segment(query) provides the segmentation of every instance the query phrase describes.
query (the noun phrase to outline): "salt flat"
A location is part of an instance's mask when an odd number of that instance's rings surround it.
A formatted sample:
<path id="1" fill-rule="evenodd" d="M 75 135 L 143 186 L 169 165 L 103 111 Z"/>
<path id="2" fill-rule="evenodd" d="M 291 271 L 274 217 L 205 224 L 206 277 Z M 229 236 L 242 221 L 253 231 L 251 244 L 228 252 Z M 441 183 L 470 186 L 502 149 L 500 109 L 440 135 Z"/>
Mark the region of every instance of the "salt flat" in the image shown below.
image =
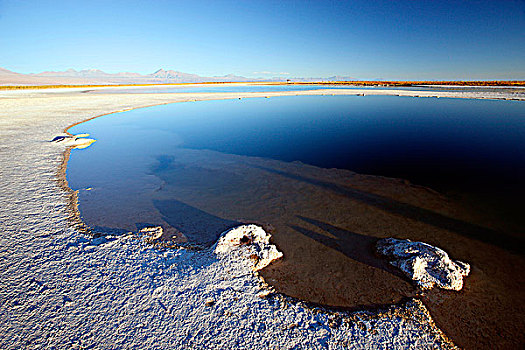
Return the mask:
<path id="1" fill-rule="evenodd" d="M 510 94 L 503 92 L 445 92 L 390 90 L 327 90 L 253 93 L 140 94 L 136 93 L 97 95 L 82 94 L 82 88 L 0 92 L 0 299 L 0 347 L 7 349 L 32 348 L 82 348 L 101 349 L 124 348 L 253 348 L 446 348 L 451 345 L 432 322 L 423 306 L 416 301 L 379 313 L 364 312 L 348 314 L 310 307 L 278 295 L 261 298 L 259 294 L 267 294 L 266 286 L 244 260 L 235 256 L 217 257 L 212 250 L 156 249 L 133 234 L 92 240 L 69 223 L 68 195 L 58 186 L 57 175 L 65 147 L 47 142 L 69 125 L 100 115 L 130 109 L 175 102 L 235 98 L 306 95 L 388 95 L 434 97 L 525 99 L 524 93 Z"/>

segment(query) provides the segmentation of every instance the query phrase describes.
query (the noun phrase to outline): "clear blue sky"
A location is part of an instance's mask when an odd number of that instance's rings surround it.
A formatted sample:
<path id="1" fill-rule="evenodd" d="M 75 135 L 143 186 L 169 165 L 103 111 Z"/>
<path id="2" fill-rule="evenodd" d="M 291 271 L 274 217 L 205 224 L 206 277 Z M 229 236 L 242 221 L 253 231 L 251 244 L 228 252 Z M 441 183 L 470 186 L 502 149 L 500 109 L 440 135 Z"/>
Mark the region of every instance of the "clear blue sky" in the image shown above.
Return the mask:
<path id="1" fill-rule="evenodd" d="M 218 1 L 117 1 L 84 0 L 80 1 L 18 1 L 0 0 L 0 67 L 24 73 L 54 70 L 97 68 L 109 72 L 128 71 L 150 73 L 160 68 L 171 69 L 208 76 L 232 73 L 252 77 L 260 76 L 325 77 L 337 75 L 366 79 L 525 79 L 525 2 L 508 0 L 480 1 L 284 1 Z"/>

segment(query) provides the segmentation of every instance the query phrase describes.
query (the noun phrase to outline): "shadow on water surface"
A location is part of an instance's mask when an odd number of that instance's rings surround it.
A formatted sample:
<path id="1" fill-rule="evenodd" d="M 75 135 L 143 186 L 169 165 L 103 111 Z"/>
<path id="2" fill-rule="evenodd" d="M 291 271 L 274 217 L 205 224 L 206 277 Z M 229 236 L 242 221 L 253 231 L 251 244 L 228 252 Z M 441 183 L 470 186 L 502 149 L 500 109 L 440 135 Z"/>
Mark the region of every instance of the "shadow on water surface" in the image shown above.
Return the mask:
<path id="1" fill-rule="evenodd" d="M 329 190 L 393 214 L 414 220 L 459 234 L 469 238 L 478 240 L 504 249 L 517 254 L 524 255 L 524 240 L 520 237 L 515 237 L 499 231 L 494 230 L 443 215 L 430 210 L 418 207 L 375 194 L 370 193 L 344 186 L 278 170 L 254 165 L 254 167 L 276 174 L 298 181 L 303 182 Z"/>
<path id="2" fill-rule="evenodd" d="M 341 252 L 351 259 L 369 266 L 383 270 L 396 276 L 405 279 L 405 276 L 394 269 L 387 263 L 385 259 L 381 259 L 374 254 L 374 247 L 379 238 L 360 234 L 346 230 L 318 220 L 301 216 L 296 216 L 300 219 L 319 228 L 335 237 L 333 238 L 323 235 L 311 230 L 295 225 L 290 225 L 291 228 L 300 233 L 330 248 L 337 250 Z"/>
<path id="3" fill-rule="evenodd" d="M 175 200 L 153 200 L 154 207 L 162 214 L 163 218 L 169 225 L 173 227 L 185 236 L 189 242 L 210 246 L 216 242 L 222 232 L 230 228 L 241 225 L 241 223 L 236 221 L 224 219 L 210 214 L 182 202 Z"/>

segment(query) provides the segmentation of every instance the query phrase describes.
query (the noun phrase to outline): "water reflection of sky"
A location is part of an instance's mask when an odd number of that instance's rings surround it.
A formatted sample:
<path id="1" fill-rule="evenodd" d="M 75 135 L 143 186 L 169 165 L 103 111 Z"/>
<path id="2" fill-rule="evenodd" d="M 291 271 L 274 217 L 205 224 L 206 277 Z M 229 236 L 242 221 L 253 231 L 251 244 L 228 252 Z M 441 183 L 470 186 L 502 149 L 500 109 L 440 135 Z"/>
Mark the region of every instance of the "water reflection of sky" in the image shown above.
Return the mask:
<path id="1" fill-rule="evenodd" d="M 73 152 L 68 165 L 67 175 L 71 189 L 94 188 L 79 194 L 81 211 L 90 206 L 91 215 L 103 217 L 119 206 L 119 227 L 124 227 L 127 219 L 138 222 L 154 220 L 149 216 L 139 220 L 141 206 L 148 207 L 161 220 L 162 213 L 173 212 L 158 209 L 159 203 L 176 203 L 169 193 L 184 191 L 185 198 L 200 193 L 216 193 L 219 198 L 230 193 L 253 191 L 259 196 L 264 193 L 258 180 L 247 181 L 228 170 L 229 164 L 239 166 L 240 158 L 229 158 L 224 155 L 254 156 L 288 162 L 298 161 L 324 168 L 348 169 L 356 172 L 402 178 L 438 189 L 495 189 L 517 194 L 523 192 L 525 175 L 525 134 L 524 103 L 515 101 L 490 101 L 459 99 L 443 99 L 382 96 L 295 96 L 293 97 L 259 98 L 179 103 L 134 110 L 101 117 L 73 127 L 71 133 L 89 132 L 97 141 L 88 149 Z M 227 159 L 220 165 L 213 165 L 221 159 Z M 132 213 L 126 220 L 126 213 Z"/>
<path id="2" fill-rule="evenodd" d="M 108 155 L 133 157 L 139 154 L 164 154 L 174 147 L 215 150 L 226 153 L 265 157 L 287 161 L 297 160 L 318 166 L 348 169 L 359 172 L 404 177 L 425 183 L 425 177 L 440 178 L 504 177 L 515 177 L 525 163 L 523 102 L 446 99 L 427 99 L 372 96 L 363 97 L 343 96 L 333 97 L 313 96 L 266 98 L 175 104 L 131 111 L 93 120 L 75 127 L 72 131 L 89 132 L 98 142 L 88 150 L 74 157 L 89 159 L 93 165 Z"/>

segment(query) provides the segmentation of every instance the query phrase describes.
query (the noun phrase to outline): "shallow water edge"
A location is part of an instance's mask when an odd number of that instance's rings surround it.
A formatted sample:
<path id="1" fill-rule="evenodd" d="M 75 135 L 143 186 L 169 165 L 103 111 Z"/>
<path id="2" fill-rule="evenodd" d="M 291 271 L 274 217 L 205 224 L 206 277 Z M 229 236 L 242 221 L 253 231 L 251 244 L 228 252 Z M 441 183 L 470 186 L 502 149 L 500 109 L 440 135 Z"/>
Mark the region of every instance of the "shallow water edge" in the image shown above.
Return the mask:
<path id="1" fill-rule="evenodd" d="M 81 223 L 81 220 L 78 211 L 78 207 L 77 198 L 73 191 L 67 186 L 67 182 L 65 179 L 65 169 L 67 166 L 67 158 L 68 157 L 64 156 L 63 164 L 59 170 L 59 179 L 61 175 L 62 176 L 66 186 L 70 193 L 69 196 L 71 197 L 70 199 L 72 210 L 76 213 L 75 216 L 75 220 L 79 220 Z M 66 128 L 64 131 L 66 131 L 71 127 L 74 125 L 71 125 L 71 126 Z M 100 116 L 95 116 L 97 117 L 89 118 L 92 119 Z M 260 96 L 252 96 L 255 97 L 262 97 Z M 238 98 L 236 97 L 228 97 L 231 98 Z M 369 94 L 369 91 L 367 91 L 367 94 Z M 305 94 L 307 93 L 303 93 L 301 94 Z M 471 98 L 473 97 L 469 97 L 467 98 Z M 355 94 L 355 91 L 354 93 L 351 94 Z M 68 152 L 68 150 L 65 151 Z M 467 97 L 462 97 L 465 98 Z"/>

